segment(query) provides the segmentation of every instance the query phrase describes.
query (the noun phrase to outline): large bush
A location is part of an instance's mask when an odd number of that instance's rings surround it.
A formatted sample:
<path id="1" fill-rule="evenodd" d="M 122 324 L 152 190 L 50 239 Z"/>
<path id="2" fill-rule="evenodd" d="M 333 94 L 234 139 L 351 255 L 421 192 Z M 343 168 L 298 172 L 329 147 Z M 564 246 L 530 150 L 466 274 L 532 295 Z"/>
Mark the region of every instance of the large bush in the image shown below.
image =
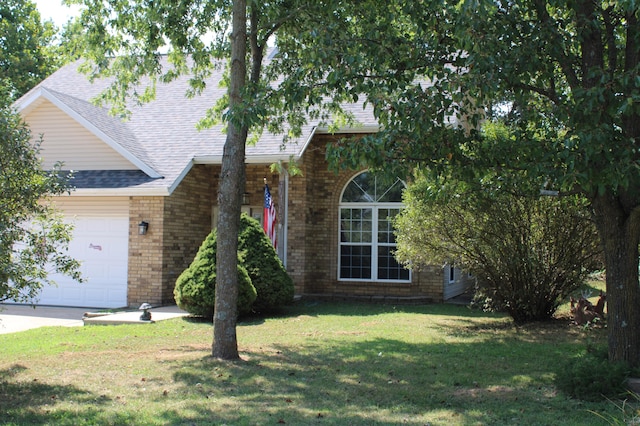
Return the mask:
<path id="1" fill-rule="evenodd" d="M 177 305 L 182 309 L 192 314 L 208 317 L 212 317 L 215 303 L 216 263 L 217 240 L 215 229 L 205 239 L 191 265 L 178 277 L 174 291 L 174 295 Z M 249 313 L 256 298 L 256 290 L 252 283 L 247 271 L 241 264 L 239 259 L 238 270 L 238 283 L 239 287 L 237 308 L 239 315 Z"/>
<path id="2" fill-rule="evenodd" d="M 411 265 L 444 263 L 454 261 L 477 277 L 483 305 L 508 312 L 515 322 L 523 322 L 549 319 L 565 299 L 583 284 L 588 273 L 601 267 L 599 240 L 584 200 L 576 196 L 558 197 L 535 195 L 535 187 L 526 194 L 519 185 L 511 185 L 503 181 L 475 187 L 453 182 L 436 182 L 420 176 L 405 192 L 406 208 L 397 220 L 398 236 L 398 259 Z"/>
<path id="3" fill-rule="evenodd" d="M 274 311 L 287 304 L 292 302 L 294 294 L 294 285 L 277 254 L 269 239 L 264 232 L 259 222 L 244 213 L 241 218 L 239 241 L 240 258 L 243 266 L 247 269 L 252 282 L 257 292 L 257 297 L 253 306 L 253 311 L 261 313 Z"/>

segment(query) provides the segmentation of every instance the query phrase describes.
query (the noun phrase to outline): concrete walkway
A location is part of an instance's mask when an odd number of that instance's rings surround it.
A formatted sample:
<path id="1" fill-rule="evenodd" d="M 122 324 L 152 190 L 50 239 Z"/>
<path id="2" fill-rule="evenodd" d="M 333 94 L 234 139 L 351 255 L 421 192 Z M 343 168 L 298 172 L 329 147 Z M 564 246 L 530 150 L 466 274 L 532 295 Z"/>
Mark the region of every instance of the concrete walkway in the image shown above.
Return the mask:
<path id="1" fill-rule="evenodd" d="M 68 326 L 66 327 L 89 325 L 144 324 L 149 324 L 161 320 L 184 316 L 188 316 L 187 312 L 181 310 L 176 306 L 170 306 L 154 308 L 150 310 L 152 317 L 151 321 L 140 321 L 141 310 L 125 310 L 102 315 L 98 309 L 69 307 L 39 306 L 7 304 L 0 304 L 0 334 L 13 333 L 45 326 Z"/>

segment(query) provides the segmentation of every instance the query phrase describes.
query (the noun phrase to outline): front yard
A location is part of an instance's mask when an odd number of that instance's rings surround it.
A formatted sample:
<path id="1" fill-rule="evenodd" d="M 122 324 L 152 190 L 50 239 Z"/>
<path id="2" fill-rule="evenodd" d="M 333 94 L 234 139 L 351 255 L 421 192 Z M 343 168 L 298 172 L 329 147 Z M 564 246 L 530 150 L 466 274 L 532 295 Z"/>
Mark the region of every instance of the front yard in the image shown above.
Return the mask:
<path id="1" fill-rule="evenodd" d="M 237 327 L 242 362 L 227 363 L 211 359 L 212 325 L 191 319 L 176 319 L 145 325 L 54 327 L 0 336 L 0 424 L 103 425 L 111 424 L 146 425 L 390 425 L 397 424 L 420 425 L 546 425 L 609 424 L 625 417 L 612 401 L 590 403 L 567 398 L 554 387 L 553 377 L 563 360 L 584 349 L 586 342 L 606 342 L 605 329 L 585 330 L 569 324 L 569 318 L 516 328 L 506 316 L 488 314 L 453 305 L 400 306 L 299 302 L 280 317 L 243 322 Z M 627 416 L 635 415 L 632 408 L 626 407 Z"/>

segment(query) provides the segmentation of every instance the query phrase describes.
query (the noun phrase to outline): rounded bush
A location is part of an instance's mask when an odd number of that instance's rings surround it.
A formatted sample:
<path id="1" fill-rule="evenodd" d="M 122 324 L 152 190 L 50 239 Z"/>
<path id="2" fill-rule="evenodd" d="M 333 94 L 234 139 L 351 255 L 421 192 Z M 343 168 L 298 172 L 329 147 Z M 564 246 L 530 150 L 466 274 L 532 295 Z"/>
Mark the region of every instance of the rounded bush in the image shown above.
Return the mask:
<path id="1" fill-rule="evenodd" d="M 252 308 L 254 312 L 263 313 L 276 311 L 280 308 L 292 302 L 294 294 L 294 283 L 287 273 L 273 246 L 258 221 L 242 213 L 239 238 L 239 248 L 241 263 L 246 269 L 257 292 L 257 297 Z"/>
<path id="2" fill-rule="evenodd" d="M 217 239 L 215 229 L 204 241 L 190 266 L 178 277 L 174 290 L 174 297 L 178 306 L 182 309 L 194 315 L 212 317 L 215 303 L 216 264 Z M 238 283 L 239 287 L 237 308 L 239 315 L 248 314 L 256 297 L 256 290 L 247 271 L 242 265 L 239 258 L 238 267 Z"/>

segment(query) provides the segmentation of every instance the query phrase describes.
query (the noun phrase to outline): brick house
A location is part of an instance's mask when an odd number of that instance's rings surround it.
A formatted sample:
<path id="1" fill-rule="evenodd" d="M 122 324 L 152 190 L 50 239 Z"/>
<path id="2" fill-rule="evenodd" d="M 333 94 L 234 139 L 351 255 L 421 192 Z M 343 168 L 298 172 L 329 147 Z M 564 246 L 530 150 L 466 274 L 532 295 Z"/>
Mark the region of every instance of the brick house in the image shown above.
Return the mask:
<path id="1" fill-rule="evenodd" d="M 57 277 L 58 286 L 44 289 L 39 304 L 111 308 L 138 305 L 144 301 L 157 305 L 173 304 L 173 290 L 176 278 L 190 264 L 201 243 L 216 222 L 218 181 L 225 135 L 220 126 L 198 132 L 195 124 L 224 92 L 214 84 L 194 99 L 186 99 L 187 78 L 158 86 L 155 102 L 131 108 L 131 117 L 124 121 L 109 115 L 107 109 L 90 103 L 106 86 L 106 80 L 91 83 L 77 71 L 77 64 L 68 65 L 55 72 L 15 103 L 34 135 L 43 135 L 41 154 L 45 168 L 61 160 L 65 170 L 74 170 L 72 194 L 51 200 L 68 220 L 76 225 L 70 251 L 81 262 L 88 283 L 80 285 L 65 277 Z M 255 146 L 247 146 L 244 212 L 261 219 L 262 215 L 264 177 L 268 180 L 278 213 L 278 251 L 301 296 L 411 302 L 442 301 L 461 293 L 470 280 L 455 268 L 435 266 L 413 273 L 398 266 L 392 256 L 393 238 L 388 219 L 400 210 L 403 182 L 376 182 L 376 177 L 365 171 L 334 173 L 328 170 L 324 154 L 326 143 L 345 134 L 370 133 L 378 128 L 370 112 L 358 106 L 353 109 L 360 124 L 334 135 L 311 123 L 303 129 L 303 137 L 283 147 L 281 135 L 263 134 Z M 294 157 L 303 173 L 293 177 L 271 173 L 270 164 L 288 161 Z M 143 221 L 149 225 L 143 236 L 138 228 Z"/>

